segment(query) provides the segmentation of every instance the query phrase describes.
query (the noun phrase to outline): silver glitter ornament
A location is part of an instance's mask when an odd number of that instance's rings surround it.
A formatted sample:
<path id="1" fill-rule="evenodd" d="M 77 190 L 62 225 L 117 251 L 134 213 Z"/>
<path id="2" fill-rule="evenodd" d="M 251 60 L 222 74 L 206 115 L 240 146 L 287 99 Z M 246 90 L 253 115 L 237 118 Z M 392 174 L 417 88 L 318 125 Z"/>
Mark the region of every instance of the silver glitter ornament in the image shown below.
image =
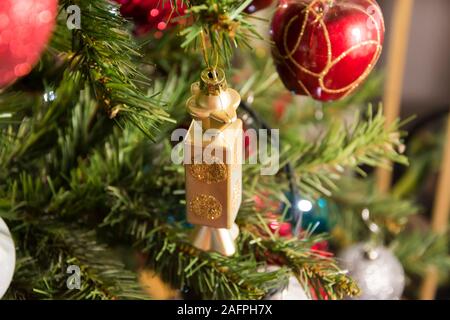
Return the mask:
<path id="1" fill-rule="evenodd" d="M 370 248 L 368 244 L 360 243 L 352 246 L 342 252 L 338 257 L 342 268 L 348 270 L 349 276 L 353 278 L 361 289 L 361 295 L 353 298 L 359 300 L 399 300 L 404 289 L 405 279 L 404 271 L 402 266 L 396 257 L 386 248 L 382 246 L 378 246 Z"/>

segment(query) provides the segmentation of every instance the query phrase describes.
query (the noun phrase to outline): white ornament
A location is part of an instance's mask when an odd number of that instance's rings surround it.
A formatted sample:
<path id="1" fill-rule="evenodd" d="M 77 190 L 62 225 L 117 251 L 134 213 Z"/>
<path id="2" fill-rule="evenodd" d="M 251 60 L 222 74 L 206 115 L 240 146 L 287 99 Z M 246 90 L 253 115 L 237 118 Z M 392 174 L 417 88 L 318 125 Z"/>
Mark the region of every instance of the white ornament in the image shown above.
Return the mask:
<path id="1" fill-rule="evenodd" d="M 341 267 L 348 270 L 349 276 L 355 280 L 361 290 L 361 295 L 352 299 L 365 300 L 397 300 L 401 298 L 405 283 L 405 277 L 403 268 L 397 258 L 393 255 L 391 251 L 384 247 L 380 246 L 373 248 L 368 247 L 367 244 L 361 243 L 352 246 L 342 252 L 338 257 L 341 262 Z"/>
<path id="2" fill-rule="evenodd" d="M 15 253 L 15 246 L 10 232 L 5 222 L 0 217 L 0 300 L 7 290 L 12 280 L 13 274 L 14 273 L 16 256 Z"/>
<path id="3" fill-rule="evenodd" d="M 304 290 L 303 288 L 295 276 L 290 276 L 288 286 L 282 290 L 277 292 L 269 297 L 267 300 L 311 300 L 307 295 Z"/>
<path id="4" fill-rule="evenodd" d="M 294 276 L 290 276 L 288 286 L 266 298 L 266 300 L 311 300 L 309 296 L 308 296 L 296 277 Z M 272 272 L 280 269 L 280 267 L 271 265 L 266 267 L 265 272 Z"/>

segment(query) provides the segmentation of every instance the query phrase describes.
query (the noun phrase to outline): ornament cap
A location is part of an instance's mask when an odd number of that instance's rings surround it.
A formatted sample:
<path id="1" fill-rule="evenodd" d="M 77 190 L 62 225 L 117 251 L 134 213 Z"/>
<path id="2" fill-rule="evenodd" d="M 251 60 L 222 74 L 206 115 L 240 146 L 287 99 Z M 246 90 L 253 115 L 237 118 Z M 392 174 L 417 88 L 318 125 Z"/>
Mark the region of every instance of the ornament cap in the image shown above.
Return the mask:
<path id="1" fill-rule="evenodd" d="M 227 83 L 224 71 L 221 69 L 212 68 L 208 68 L 202 71 L 201 76 L 200 87 L 204 93 L 204 94 L 209 95 L 220 95 L 222 91 L 227 91 Z"/>
<path id="2" fill-rule="evenodd" d="M 201 120 L 203 130 L 213 128 L 222 130 L 226 126 L 234 122 L 237 118 L 236 110 L 241 100 L 239 93 L 235 89 L 228 88 L 224 72 L 222 69 L 208 68 L 201 73 L 201 80 L 191 85 L 192 96 L 187 100 L 186 108 L 195 120 Z"/>

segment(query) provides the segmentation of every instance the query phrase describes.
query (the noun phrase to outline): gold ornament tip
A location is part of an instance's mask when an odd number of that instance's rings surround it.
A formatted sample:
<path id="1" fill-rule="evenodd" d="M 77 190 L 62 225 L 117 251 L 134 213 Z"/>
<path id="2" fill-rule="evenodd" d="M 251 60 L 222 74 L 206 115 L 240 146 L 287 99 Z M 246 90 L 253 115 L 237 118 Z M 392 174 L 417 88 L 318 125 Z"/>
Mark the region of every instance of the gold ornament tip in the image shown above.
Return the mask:
<path id="1" fill-rule="evenodd" d="M 239 234 L 239 230 L 238 226 L 234 222 L 233 227 L 229 229 L 223 228 L 215 228 L 204 226 L 197 226 L 194 231 L 192 237 L 192 245 L 201 250 L 211 252 L 216 252 L 221 254 L 225 256 L 232 256 L 236 252 L 236 248 L 235 241 Z"/>

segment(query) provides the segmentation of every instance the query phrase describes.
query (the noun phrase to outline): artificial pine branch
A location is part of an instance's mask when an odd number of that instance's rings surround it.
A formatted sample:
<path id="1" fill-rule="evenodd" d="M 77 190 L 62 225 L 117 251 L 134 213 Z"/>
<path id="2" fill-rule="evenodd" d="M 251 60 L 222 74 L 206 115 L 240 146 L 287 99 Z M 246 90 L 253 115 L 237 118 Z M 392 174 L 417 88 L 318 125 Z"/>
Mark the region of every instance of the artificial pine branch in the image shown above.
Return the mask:
<path id="1" fill-rule="evenodd" d="M 440 274 L 442 280 L 448 280 L 448 278 L 450 267 L 450 256 L 448 252 L 448 235 L 437 234 L 433 232 L 408 231 L 402 233 L 392 241 L 391 246 L 404 267 L 408 275 L 422 277 L 428 272 L 430 265 L 436 268 Z"/>
<path id="2" fill-rule="evenodd" d="M 348 127 L 340 121 L 332 122 L 330 128 L 325 130 L 322 135 L 312 142 L 301 140 L 295 145 L 288 141 L 283 142 L 280 158 L 280 169 L 288 162 L 292 163 L 297 173 L 297 184 L 304 197 L 314 199 L 322 195 L 331 196 L 333 191 L 337 190 L 336 182 L 350 170 L 354 170 L 364 176 L 366 174 L 360 167 L 365 165 L 374 167 L 385 166 L 391 161 L 407 165 L 407 158 L 401 154 L 404 148 L 398 131 L 399 123 L 394 123 L 387 130 L 384 126 L 385 119 L 380 108 L 374 116 L 370 107 L 367 114 L 367 122 L 361 119 L 356 115 L 352 126 Z M 254 179 L 260 179 L 258 174 L 262 164 L 245 166 L 245 175 L 252 178 L 251 184 L 255 184 Z"/>
<path id="3" fill-rule="evenodd" d="M 360 179 L 352 178 L 347 178 L 340 181 L 338 191 L 329 199 L 330 207 L 330 220 L 334 227 L 331 233 L 331 240 L 335 247 L 343 248 L 352 244 L 369 240 L 367 227 L 360 216 L 363 209 L 368 209 L 370 213 L 370 219 L 378 225 L 381 237 L 385 245 L 391 248 L 401 262 L 407 275 L 411 277 L 424 276 L 430 264 L 436 266 L 443 276 L 448 273 L 450 260 L 447 250 L 447 236 L 438 235 L 430 231 L 426 232 L 411 229 L 409 222 L 414 215 L 420 212 L 420 208 L 411 201 L 397 198 L 390 194 L 380 194 L 373 185 L 373 181 L 365 182 Z"/>
<path id="4" fill-rule="evenodd" d="M 149 87 L 149 80 L 140 72 L 136 62 L 140 57 L 138 45 L 126 29 L 126 22 L 118 13 L 117 5 L 105 0 L 88 1 L 84 0 L 65 0 L 60 3 L 63 8 L 73 4 L 78 5 L 83 13 L 82 25 L 80 29 L 74 31 L 71 41 L 73 45 L 72 52 L 66 53 L 71 72 L 80 71 L 85 79 L 89 84 L 100 109 L 105 109 L 111 119 L 115 119 L 124 126 L 126 122 L 133 124 L 151 138 L 154 138 L 159 124 L 165 121 L 170 121 L 169 115 L 162 109 L 162 105 L 158 105 L 156 100 L 146 95 L 137 84 Z"/>
<path id="5" fill-rule="evenodd" d="M 335 182 L 350 168 L 365 176 L 364 171 L 359 168 L 364 165 L 375 167 L 386 167 L 391 161 L 406 165 L 408 159 L 401 154 L 404 148 L 398 131 L 399 123 L 395 122 L 386 129 L 384 126 L 385 122 L 381 107 L 374 116 L 370 106 L 367 114 L 368 122 L 362 121 L 356 115 L 354 124 L 349 129 L 345 124 L 334 122 L 317 143 L 309 143 L 290 149 L 286 158 L 294 162 L 298 176 L 298 186 L 307 195 L 314 195 L 323 194 L 329 197 L 336 188 Z"/>
<path id="6" fill-rule="evenodd" d="M 368 229 L 361 217 L 361 213 L 363 209 L 368 209 L 370 213 L 370 219 L 378 225 L 382 236 L 385 240 L 389 240 L 395 237 L 405 229 L 410 218 L 419 212 L 419 208 L 411 200 L 399 199 L 389 194 L 380 194 L 376 189 L 372 180 L 364 181 L 355 177 L 347 177 L 340 181 L 338 185 L 338 189 L 329 199 L 331 205 L 330 214 L 330 218 L 336 225 L 333 238 L 339 247 L 344 247 L 352 243 L 362 241 L 367 235 Z"/>
<path id="7" fill-rule="evenodd" d="M 321 256 L 321 253 L 311 250 L 311 246 L 322 239 L 318 237 L 305 236 L 304 239 L 281 240 L 280 238 L 271 239 L 268 235 L 261 236 L 260 229 L 255 229 L 254 226 L 246 225 L 243 232 L 244 241 L 252 252 L 261 258 L 263 257 L 269 261 L 275 263 L 289 267 L 292 272 L 303 286 L 303 288 L 310 288 L 318 299 L 328 298 L 329 299 L 340 299 L 350 296 L 356 296 L 359 292 L 357 285 L 339 269 L 332 258 Z"/>
<path id="8" fill-rule="evenodd" d="M 111 251 L 104 246 L 98 244 L 93 231 L 87 232 L 74 225 L 60 225 L 56 222 L 49 221 L 49 217 L 39 218 L 27 217 L 26 222 L 16 225 L 14 233 L 21 253 L 27 253 L 33 257 L 20 260 L 18 270 L 11 288 L 10 296 L 29 298 L 50 299 L 146 299 L 145 295 L 137 282 L 136 275 L 125 268 L 119 258 Z M 81 269 L 81 289 L 68 289 L 66 282 L 69 275 L 66 271 L 69 265 L 75 265 Z"/>
<path id="9" fill-rule="evenodd" d="M 176 288 L 188 288 L 204 299 L 261 299 L 271 290 L 275 289 L 286 280 L 286 270 L 281 269 L 277 272 L 258 272 L 258 268 L 262 265 L 247 256 L 236 256 L 227 258 L 215 253 L 205 253 L 189 244 L 187 238 L 180 239 L 181 230 L 171 230 L 172 234 L 163 229 L 156 229 L 146 237 L 145 248 L 143 252 L 147 254 L 147 265 L 156 271 L 167 281 Z"/>
<path id="10" fill-rule="evenodd" d="M 182 48 L 193 47 L 200 53 L 204 42 L 207 49 L 206 58 L 209 64 L 213 66 L 217 62 L 221 65 L 230 65 L 232 55 L 234 48 L 241 47 L 251 48 L 249 41 L 252 39 L 263 39 L 256 30 L 255 25 L 249 21 L 256 18 L 246 14 L 242 11 L 251 3 L 251 0 L 240 1 L 230 0 L 222 0 L 218 1 L 212 0 L 190 0 L 185 2 L 188 7 L 186 19 L 191 20 L 192 24 L 184 28 L 180 33 L 185 39 L 181 46 Z M 221 58 L 221 62 L 216 60 Z"/>

